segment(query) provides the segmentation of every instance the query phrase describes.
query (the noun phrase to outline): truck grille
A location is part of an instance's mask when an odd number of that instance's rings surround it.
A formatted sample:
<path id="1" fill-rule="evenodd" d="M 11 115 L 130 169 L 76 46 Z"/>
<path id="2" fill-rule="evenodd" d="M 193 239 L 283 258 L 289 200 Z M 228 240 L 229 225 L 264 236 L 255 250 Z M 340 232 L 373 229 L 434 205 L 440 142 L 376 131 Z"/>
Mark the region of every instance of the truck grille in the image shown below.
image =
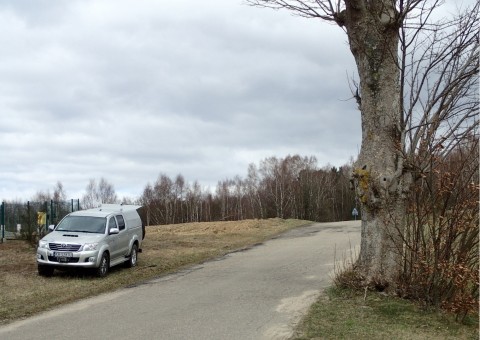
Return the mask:
<path id="1" fill-rule="evenodd" d="M 62 251 L 75 252 L 79 250 L 81 246 L 82 245 L 77 244 L 73 244 L 57 243 L 49 243 L 49 247 L 51 250 L 58 251 Z"/>

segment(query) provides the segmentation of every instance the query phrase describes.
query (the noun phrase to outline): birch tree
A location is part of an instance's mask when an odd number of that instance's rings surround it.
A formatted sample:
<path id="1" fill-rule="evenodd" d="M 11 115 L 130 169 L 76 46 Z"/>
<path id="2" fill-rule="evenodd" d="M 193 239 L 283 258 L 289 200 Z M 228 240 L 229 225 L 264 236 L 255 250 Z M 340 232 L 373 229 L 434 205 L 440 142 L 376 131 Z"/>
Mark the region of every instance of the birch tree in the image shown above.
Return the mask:
<path id="1" fill-rule="evenodd" d="M 115 191 L 114 186 L 113 184 L 109 183 L 106 179 L 102 177 L 99 182 L 97 191 L 100 199 L 102 203 L 110 204 L 114 203 L 118 203 L 118 197 Z"/>
<path id="2" fill-rule="evenodd" d="M 246 181 L 246 189 L 250 204 L 251 208 L 251 218 L 257 218 L 263 219 L 265 214 L 264 213 L 264 209 L 260 192 L 260 180 L 258 172 L 255 164 L 251 163 L 248 167 L 248 175 Z"/>
<path id="3" fill-rule="evenodd" d="M 99 197 L 97 190 L 97 185 L 95 179 L 91 178 L 93 179 L 90 179 L 85 190 L 85 193 L 82 198 L 82 205 L 83 209 L 88 209 L 93 208 L 99 206 L 100 202 Z"/>
<path id="4" fill-rule="evenodd" d="M 102 177 L 97 185 L 96 179 L 90 179 L 88 184 L 85 190 L 85 193 L 82 198 L 82 207 L 85 209 L 94 208 L 99 206 L 103 203 L 109 204 L 118 202 L 118 198 L 115 191 L 113 184 L 109 183 L 106 179 Z"/>
<path id="5" fill-rule="evenodd" d="M 411 156 L 418 153 L 416 139 L 406 143 L 408 112 L 406 121 L 404 114 L 406 109 L 402 97 L 409 87 L 401 78 L 417 70 L 407 70 L 407 57 L 413 53 L 412 49 L 422 47 L 413 43 L 417 35 L 426 30 L 439 32 L 443 27 L 430 25 L 433 11 L 442 3 L 437 0 L 247 0 L 249 4 L 259 7 L 288 10 L 299 16 L 318 19 L 337 24 L 346 34 L 350 50 L 355 60 L 359 79 L 359 87 L 354 95 L 361 113 L 362 135 L 361 150 L 352 172 L 352 183 L 359 200 L 362 218 L 361 247 L 356 269 L 366 284 L 379 281 L 384 288 L 392 289 L 400 272 L 403 246 L 402 235 L 404 231 L 406 211 L 406 197 L 415 178 Z M 438 123 L 442 118 L 437 114 L 436 121 L 422 118 L 417 122 L 428 130 L 434 130 L 431 135 L 438 135 Z M 462 91 L 457 91 L 454 79 L 462 78 L 461 73 L 452 74 L 450 94 L 457 98 L 462 96 Z M 478 19 L 478 5 L 466 12 L 477 12 L 469 22 L 472 26 Z M 447 95 L 441 91 L 435 91 L 438 104 Z M 478 71 L 478 54 L 476 59 L 462 60 L 468 65 L 475 64 Z M 434 58 L 438 50 L 434 50 L 432 54 L 426 49 L 424 58 Z M 428 97 L 418 97 L 425 103 L 432 100 Z M 442 111 L 440 104 L 431 106 Z M 469 50 L 478 53 L 478 36 L 477 49 Z M 428 81 L 428 75 L 423 81 Z M 420 131 L 419 136 L 425 135 Z"/>

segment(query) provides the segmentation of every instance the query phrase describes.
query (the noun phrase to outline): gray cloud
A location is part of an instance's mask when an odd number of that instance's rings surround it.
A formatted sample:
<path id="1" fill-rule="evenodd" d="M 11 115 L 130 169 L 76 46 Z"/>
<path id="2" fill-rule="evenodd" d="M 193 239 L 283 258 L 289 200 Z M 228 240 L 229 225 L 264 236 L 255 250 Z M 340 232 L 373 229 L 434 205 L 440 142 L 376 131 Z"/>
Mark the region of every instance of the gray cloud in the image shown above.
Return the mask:
<path id="1" fill-rule="evenodd" d="M 193 0 L 157 1 L 95 1 L 36 2 L 33 7 L 27 1 L 0 2 L 0 31 L 9 33 L 0 36 L 0 43 L 6 47 L 0 55 L 0 106 L 2 114 L 0 128 L 0 199 L 29 198 L 37 191 L 52 188 L 56 181 L 62 181 L 69 197 L 80 197 L 90 178 L 104 177 L 115 185 L 117 192 L 133 197 L 140 195 L 147 182 L 154 182 L 160 172 L 172 177 L 181 172 L 190 183 L 197 179 L 203 186 L 214 186 L 218 180 L 245 175 L 249 163 L 258 163 L 266 157 L 296 154 L 317 157 L 320 165 L 328 164 L 341 165 L 356 155 L 360 141 L 360 117 L 348 88 L 348 76 L 355 68 L 342 31 L 337 27 L 320 22 L 293 17 L 287 13 L 258 9 L 246 6 L 239 1 L 202 1 L 200 5 Z"/>

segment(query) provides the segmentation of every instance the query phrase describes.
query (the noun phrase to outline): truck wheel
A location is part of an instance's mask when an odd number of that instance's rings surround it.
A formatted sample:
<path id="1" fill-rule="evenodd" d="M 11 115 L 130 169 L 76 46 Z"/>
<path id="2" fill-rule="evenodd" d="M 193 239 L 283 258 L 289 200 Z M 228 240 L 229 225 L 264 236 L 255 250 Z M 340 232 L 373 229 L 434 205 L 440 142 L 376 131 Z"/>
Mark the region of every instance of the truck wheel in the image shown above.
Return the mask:
<path id="1" fill-rule="evenodd" d="M 137 246 L 135 243 L 132 247 L 130 255 L 128 261 L 125 262 L 126 267 L 128 268 L 135 267 L 137 263 L 137 259 L 138 251 Z"/>
<path id="2" fill-rule="evenodd" d="M 50 266 L 40 265 L 38 265 L 38 274 L 41 276 L 46 277 L 50 277 L 52 276 L 54 271 L 54 267 Z"/>
<path id="3" fill-rule="evenodd" d="M 104 277 L 108 274 L 109 266 L 109 257 L 107 253 L 105 251 L 102 255 L 100 262 L 100 264 L 98 268 L 96 268 L 96 275 L 99 277 Z"/>

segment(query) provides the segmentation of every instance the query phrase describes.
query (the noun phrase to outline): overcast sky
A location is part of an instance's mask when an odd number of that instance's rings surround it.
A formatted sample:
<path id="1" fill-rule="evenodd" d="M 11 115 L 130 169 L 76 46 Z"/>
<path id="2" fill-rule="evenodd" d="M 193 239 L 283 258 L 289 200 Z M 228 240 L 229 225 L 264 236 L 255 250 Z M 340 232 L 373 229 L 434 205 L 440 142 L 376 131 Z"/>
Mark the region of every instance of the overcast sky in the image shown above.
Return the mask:
<path id="1" fill-rule="evenodd" d="M 57 181 L 62 182 L 69 198 L 81 198 L 90 178 L 104 178 L 113 184 L 118 196 L 139 197 L 146 184 L 155 182 L 161 172 L 172 178 L 181 173 L 190 184 L 197 180 L 203 187 L 214 187 L 217 181 L 236 176 L 246 177 L 248 165 L 272 156 L 282 158 L 290 154 L 317 157 L 319 166 L 344 164 L 357 155 L 361 141 L 360 115 L 349 89 L 348 80 L 356 71 L 343 31 L 339 27 L 316 20 L 295 17 L 286 12 L 249 7 L 240 0 L 77 0 L 60 1 L 46 0 L 0 1 L 0 200 L 29 199 L 38 191 L 52 190 Z"/>

